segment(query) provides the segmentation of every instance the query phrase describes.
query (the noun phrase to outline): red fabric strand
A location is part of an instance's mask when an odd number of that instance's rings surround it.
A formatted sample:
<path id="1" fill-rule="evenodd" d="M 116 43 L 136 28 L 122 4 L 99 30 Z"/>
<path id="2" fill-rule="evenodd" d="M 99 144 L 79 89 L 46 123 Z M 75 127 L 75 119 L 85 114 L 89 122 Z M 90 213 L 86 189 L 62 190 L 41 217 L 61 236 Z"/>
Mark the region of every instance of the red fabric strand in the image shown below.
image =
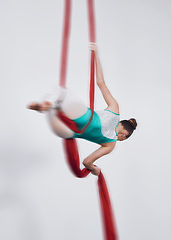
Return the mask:
<path id="1" fill-rule="evenodd" d="M 87 0 L 88 8 L 89 25 L 89 37 L 91 42 L 96 42 L 95 37 L 95 24 L 94 9 L 93 0 Z"/>
<path id="2" fill-rule="evenodd" d="M 104 177 L 101 172 L 98 178 L 98 185 L 102 216 L 103 216 L 103 226 L 106 240 L 117 240 L 116 229 L 114 221 L 110 199 L 107 187 Z M 71 1 L 69 0 L 65 0 L 65 9 L 64 24 L 63 39 L 61 59 L 60 80 L 60 86 L 66 87 L 66 69 L 67 65 L 68 45 L 70 25 L 70 21 Z M 78 149 L 77 144 L 75 139 L 65 139 L 64 144 L 66 156 L 67 161 L 70 168 L 74 175 L 80 178 L 86 177 L 90 172 L 87 168 L 80 169 L 80 162 Z M 90 78 L 90 107 L 92 111 L 91 117 L 88 123 L 85 128 L 80 131 L 79 130 L 74 122 L 66 117 L 60 110 L 58 115 L 64 123 L 68 126 L 75 132 L 82 133 L 86 129 L 90 122 L 92 118 L 94 109 L 94 53 L 92 50 L 91 55 Z M 88 6 L 90 38 L 90 42 L 95 42 L 95 32 L 93 0 L 87 0 Z"/>
<path id="3" fill-rule="evenodd" d="M 90 108 L 92 111 L 93 113 L 94 109 L 94 98 L 95 86 L 93 85 L 95 85 L 94 81 L 95 83 L 94 78 L 94 71 L 95 73 L 94 68 L 94 53 L 92 50 L 91 55 L 91 59 L 90 74 L 90 94 L 89 92 L 90 100 Z"/>
<path id="4" fill-rule="evenodd" d="M 81 170 L 80 167 L 80 163 L 78 149 L 77 144 L 75 139 L 66 139 L 68 140 L 64 140 L 65 153 L 66 153 L 67 160 L 69 164 L 70 168 L 74 174 L 76 176 L 80 178 L 86 177 L 90 172 L 87 168 L 85 168 Z"/>
<path id="5" fill-rule="evenodd" d="M 103 226 L 105 235 L 105 239 L 108 240 L 117 240 L 117 231 L 115 226 L 114 217 L 112 210 L 112 208 L 109 194 L 105 179 L 102 173 L 101 173 L 98 178 L 98 182 L 99 194 L 101 206 L 101 210 L 103 222 Z"/>
<path id="6" fill-rule="evenodd" d="M 80 133 L 79 128 L 78 130 L 77 124 L 70 119 L 66 117 L 64 113 L 61 111 L 58 112 L 58 117 L 73 131 L 77 133 Z"/>

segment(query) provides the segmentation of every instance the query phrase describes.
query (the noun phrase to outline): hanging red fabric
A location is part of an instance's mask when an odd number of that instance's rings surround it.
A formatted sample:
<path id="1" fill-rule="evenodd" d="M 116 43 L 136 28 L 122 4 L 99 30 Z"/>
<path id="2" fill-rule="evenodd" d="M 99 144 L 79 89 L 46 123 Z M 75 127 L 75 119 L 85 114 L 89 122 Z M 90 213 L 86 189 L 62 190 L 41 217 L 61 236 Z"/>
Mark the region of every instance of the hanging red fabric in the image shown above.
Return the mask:
<path id="1" fill-rule="evenodd" d="M 101 209 L 103 221 L 103 225 L 105 237 L 106 240 L 118 240 L 117 236 L 115 224 L 109 195 L 106 183 L 103 174 L 101 172 L 98 178 L 98 182 L 99 196 L 101 205 Z M 60 81 L 60 86 L 65 87 L 66 85 L 66 74 L 67 62 L 68 46 L 70 26 L 70 22 L 71 2 L 70 0 L 65 0 L 65 6 L 64 27 L 63 34 L 62 51 L 61 58 Z M 82 178 L 87 176 L 91 172 L 85 168 L 80 170 L 80 163 L 78 149 L 77 144 L 75 139 L 65 139 L 64 144 L 66 156 L 69 166 L 71 170 L 77 177 Z M 90 94 L 89 92 L 90 100 L 90 106 L 92 113 L 90 120 L 84 129 L 80 132 L 77 127 L 76 124 L 69 119 L 60 111 L 59 116 L 67 126 L 68 126 L 74 131 L 79 133 L 83 132 L 90 122 L 92 118 L 94 109 L 94 53 L 92 50 L 91 55 L 90 78 Z M 94 15 L 93 0 L 87 0 L 88 6 L 89 26 L 90 42 L 95 42 L 95 26 Z"/>

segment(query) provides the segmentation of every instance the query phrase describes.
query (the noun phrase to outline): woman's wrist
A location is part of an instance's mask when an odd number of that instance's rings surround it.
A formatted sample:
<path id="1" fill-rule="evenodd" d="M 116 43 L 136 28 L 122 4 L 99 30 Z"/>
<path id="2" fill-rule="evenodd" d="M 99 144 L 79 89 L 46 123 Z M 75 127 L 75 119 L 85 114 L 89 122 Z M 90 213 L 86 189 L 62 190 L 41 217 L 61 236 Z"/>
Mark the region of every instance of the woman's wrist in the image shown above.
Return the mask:
<path id="1" fill-rule="evenodd" d="M 96 57 L 98 54 L 98 49 L 96 43 L 92 43 L 94 42 L 90 43 L 90 47 L 91 51 L 93 51 Z"/>
<path id="2" fill-rule="evenodd" d="M 91 171 L 95 170 L 95 166 L 92 164 L 90 164 L 86 166 L 87 169 Z"/>
<path id="3" fill-rule="evenodd" d="M 94 164 L 88 161 L 86 160 L 88 159 L 84 159 L 83 164 L 87 169 L 91 171 L 95 169 L 95 166 L 93 165 Z"/>

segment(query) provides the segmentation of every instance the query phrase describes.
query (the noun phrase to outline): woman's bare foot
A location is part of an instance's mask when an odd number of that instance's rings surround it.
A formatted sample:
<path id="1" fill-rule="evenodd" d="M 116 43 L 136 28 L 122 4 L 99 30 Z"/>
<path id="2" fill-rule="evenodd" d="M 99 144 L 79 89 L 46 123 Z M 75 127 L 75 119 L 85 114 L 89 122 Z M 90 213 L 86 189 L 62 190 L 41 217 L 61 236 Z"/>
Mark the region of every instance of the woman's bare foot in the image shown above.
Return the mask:
<path id="1" fill-rule="evenodd" d="M 41 112 L 42 111 L 48 111 L 51 107 L 51 103 L 47 101 L 46 101 L 42 103 L 33 103 L 28 105 L 28 109 L 29 109 Z"/>

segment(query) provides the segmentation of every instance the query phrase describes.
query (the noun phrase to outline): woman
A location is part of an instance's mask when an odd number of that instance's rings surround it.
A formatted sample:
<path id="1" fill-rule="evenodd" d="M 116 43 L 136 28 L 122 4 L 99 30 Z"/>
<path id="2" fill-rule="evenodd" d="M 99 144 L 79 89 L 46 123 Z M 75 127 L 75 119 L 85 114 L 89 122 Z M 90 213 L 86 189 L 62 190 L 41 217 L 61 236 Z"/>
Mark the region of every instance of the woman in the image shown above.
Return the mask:
<path id="1" fill-rule="evenodd" d="M 119 106 L 117 102 L 110 92 L 106 85 L 104 80 L 103 73 L 100 61 L 98 54 L 97 47 L 95 43 L 91 43 L 90 48 L 95 53 L 96 73 L 96 81 L 98 86 L 101 91 L 104 98 L 107 104 L 107 108 L 101 111 L 94 112 L 93 117 L 87 129 L 81 134 L 75 133 L 64 124 L 57 116 L 59 109 L 63 111 L 67 117 L 73 120 L 77 125 L 80 130 L 87 124 L 90 118 L 91 114 L 91 110 L 84 105 L 73 93 L 65 88 L 60 88 L 60 91 L 58 97 L 56 95 L 52 95 L 50 99 L 40 104 L 36 103 L 31 104 L 27 107 L 30 109 L 40 111 L 46 111 L 48 116 L 51 127 L 58 136 L 62 138 L 83 138 L 89 141 L 95 142 L 100 145 L 100 148 L 85 158 L 83 162 L 84 166 L 90 170 L 92 174 L 99 175 L 101 171 L 99 167 L 93 165 L 94 161 L 107 154 L 111 152 L 114 148 L 116 144 L 116 141 L 121 141 L 125 140 L 130 137 L 133 132 L 136 128 L 137 124 L 134 118 L 128 120 L 124 120 L 120 121 L 120 117 Z"/>

